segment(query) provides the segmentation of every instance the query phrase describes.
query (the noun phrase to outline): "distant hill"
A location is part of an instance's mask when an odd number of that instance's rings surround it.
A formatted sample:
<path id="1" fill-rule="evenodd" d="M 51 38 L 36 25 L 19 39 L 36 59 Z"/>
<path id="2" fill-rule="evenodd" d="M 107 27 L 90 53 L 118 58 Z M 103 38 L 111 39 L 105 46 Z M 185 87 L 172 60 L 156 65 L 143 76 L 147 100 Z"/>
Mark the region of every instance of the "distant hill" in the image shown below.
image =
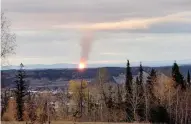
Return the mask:
<path id="1" fill-rule="evenodd" d="M 46 79 L 50 81 L 54 82 L 55 80 L 62 79 L 67 81 L 68 80 L 80 78 L 89 79 L 95 78 L 98 70 L 100 68 L 88 68 L 83 71 L 84 72 L 79 72 L 79 70 L 77 69 L 41 69 L 35 70 L 37 69 L 30 70 L 26 70 L 27 78 L 29 78 L 32 80 L 36 80 Z M 2 84 L 3 86 L 7 86 L 13 83 L 15 75 L 15 74 L 17 70 L 2 70 L 1 72 L 2 80 Z M 113 76 L 117 76 L 122 73 L 125 73 L 125 68 L 123 67 L 106 67 L 109 73 L 111 81 Z M 160 67 L 153 67 L 155 69 L 160 72 L 164 73 L 165 75 L 170 76 L 171 74 L 171 66 L 162 66 Z M 180 68 L 181 73 L 185 76 L 186 76 L 188 70 L 191 71 L 191 65 L 181 65 Z M 132 67 L 132 74 L 134 75 L 138 74 L 139 70 L 139 67 Z M 147 67 L 143 67 L 144 71 L 148 73 L 149 73 L 152 67 Z"/>
<path id="2" fill-rule="evenodd" d="M 25 69 L 32 69 L 30 70 L 37 69 L 60 69 L 65 68 L 70 69 L 78 67 L 78 64 L 62 63 L 58 63 L 56 64 L 52 64 L 48 65 L 42 64 L 37 64 L 25 65 Z M 145 66 L 153 67 L 164 66 L 171 66 L 174 61 L 142 61 L 142 65 Z M 101 64 L 90 64 L 86 65 L 89 66 L 86 68 L 90 68 L 107 67 L 122 67 L 126 66 L 125 60 L 123 63 L 115 63 L 111 64 L 113 63 Z M 179 60 L 176 62 L 180 65 L 182 65 L 191 64 L 191 59 L 187 59 L 189 60 Z M 11 65 L 13 66 L 5 66 L 1 67 L 2 70 L 19 69 L 19 66 Z M 139 66 L 140 62 L 131 62 L 131 66 L 134 67 Z"/>
<path id="3" fill-rule="evenodd" d="M 164 66 L 162 67 L 153 67 L 157 70 L 160 71 L 166 75 L 169 76 L 171 75 L 171 72 L 172 66 Z M 188 65 L 184 64 L 186 65 L 181 65 L 180 68 L 181 73 L 185 76 L 187 75 L 188 70 L 191 71 L 191 64 L 186 64 Z"/>

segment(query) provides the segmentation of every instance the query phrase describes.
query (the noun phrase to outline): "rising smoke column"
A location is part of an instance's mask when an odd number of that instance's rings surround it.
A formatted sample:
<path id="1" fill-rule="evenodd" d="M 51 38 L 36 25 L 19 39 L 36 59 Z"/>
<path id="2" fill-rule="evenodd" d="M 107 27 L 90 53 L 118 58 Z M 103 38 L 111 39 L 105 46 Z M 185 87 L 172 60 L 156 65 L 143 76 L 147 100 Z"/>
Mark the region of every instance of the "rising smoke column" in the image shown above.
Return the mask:
<path id="1" fill-rule="evenodd" d="M 83 35 L 82 39 L 80 43 L 81 49 L 81 54 L 80 63 L 83 63 L 85 66 L 87 63 L 87 61 L 89 57 L 89 53 L 91 52 L 91 48 L 93 40 L 92 36 L 92 32 L 86 32 L 84 36 Z"/>

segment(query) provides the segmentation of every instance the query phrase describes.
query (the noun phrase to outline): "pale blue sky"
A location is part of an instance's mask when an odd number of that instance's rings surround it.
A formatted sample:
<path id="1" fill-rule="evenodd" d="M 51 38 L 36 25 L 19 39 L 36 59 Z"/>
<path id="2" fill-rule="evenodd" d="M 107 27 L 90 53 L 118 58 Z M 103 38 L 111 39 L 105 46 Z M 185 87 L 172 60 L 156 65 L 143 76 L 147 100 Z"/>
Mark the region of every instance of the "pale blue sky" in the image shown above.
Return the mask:
<path id="1" fill-rule="evenodd" d="M 84 34 L 83 30 L 86 29 L 89 31 L 93 32 L 93 43 L 91 53 L 90 52 L 88 63 L 120 63 L 129 59 L 134 62 L 143 61 L 165 61 L 169 60 L 173 62 L 175 60 L 191 60 L 191 0 L 110 0 L 34 0 L 2 0 L 2 7 L 12 24 L 11 30 L 17 35 L 17 44 L 16 55 L 10 57 L 9 62 L 13 65 L 17 65 L 22 62 L 25 64 L 44 64 L 67 63 L 78 63 L 80 58 L 80 41 Z"/>

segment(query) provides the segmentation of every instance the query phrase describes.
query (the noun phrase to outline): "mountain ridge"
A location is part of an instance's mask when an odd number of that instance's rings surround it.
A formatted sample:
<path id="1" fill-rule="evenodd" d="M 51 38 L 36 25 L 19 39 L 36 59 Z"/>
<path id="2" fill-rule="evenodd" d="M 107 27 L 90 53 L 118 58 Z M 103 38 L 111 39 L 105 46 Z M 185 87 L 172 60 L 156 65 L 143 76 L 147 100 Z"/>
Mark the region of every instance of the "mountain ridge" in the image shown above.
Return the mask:
<path id="1" fill-rule="evenodd" d="M 25 69 L 26 73 L 27 78 L 28 78 L 33 81 L 38 80 L 42 80 L 46 79 L 47 81 L 54 82 L 59 79 L 61 79 L 67 81 L 74 79 L 80 79 L 78 78 L 89 79 L 95 79 L 99 68 L 87 68 L 82 71 L 80 71 L 76 68 L 71 68 L 73 69 L 47 69 L 29 70 Z M 3 70 L 1 71 L 2 83 L 5 83 L 2 85 L 6 85 L 13 84 L 15 79 L 15 75 L 17 70 L 13 69 L 14 70 Z M 153 68 L 159 72 L 160 72 L 170 77 L 171 76 L 171 72 L 172 66 L 154 67 L 147 67 L 143 66 L 143 70 L 147 73 L 150 73 L 151 69 Z M 109 77 L 112 81 L 112 77 L 115 76 L 115 77 L 120 75 L 118 74 L 125 74 L 126 67 L 104 67 L 107 69 L 109 76 Z M 187 65 L 180 66 L 180 70 L 184 77 L 186 78 L 188 70 L 191 72 L 191 64 Z M 131 70 L 133 75 L 137 75 L 139 71 L 139 67 L 138 66 L 136 67 L 132 67 Z"/>
<path id="2" fill-rule="evenodd" d="M 77 68 L 78 66 L 78 64 L 62 63 L 59 63 L 55 64 L 29 64 L 25 65 L 25 69 L 37 69 L 35 70 L 44 69 L 68 69 Z M 143 66 L 154 67 L 159 67 L 172 66 L 173 62 L 174 61 L 145 61 L 141 62 Z M 91 68 L 106 67 L 125 67 L 126 65 L 125 61 L 124 63 L 119 63 L 107 64 L 109 63 L 105 64 L 89 64 L 88 63 L 87 68 Z M 1 70 L 8 70 L 15 69 L 19 69 L 19 66 L 15 65 L 11 65 L 13 66 L 3 66 L 2 65 Z M 182 66 L 183 65 L 191 65 L 191 60 L 180 60 L 176 62 L 178 63 L 178 64 Z M 139 66 L 140 64 L 140 62 L 131 62 L 131 66 L 134 67 Z"/>

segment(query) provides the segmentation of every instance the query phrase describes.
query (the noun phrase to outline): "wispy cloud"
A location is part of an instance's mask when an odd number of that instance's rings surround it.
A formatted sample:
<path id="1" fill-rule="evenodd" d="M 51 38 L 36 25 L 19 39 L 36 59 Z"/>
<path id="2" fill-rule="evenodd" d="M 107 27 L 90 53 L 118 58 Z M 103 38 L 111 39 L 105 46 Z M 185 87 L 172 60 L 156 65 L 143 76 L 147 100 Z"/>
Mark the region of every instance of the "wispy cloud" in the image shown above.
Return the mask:
<path id="1" fill-rule="evenodd" d="M 165 16 L 160 17 L 146 18 L 138 18 L 126 19 L 118 21 L 112 22 L 106 22 L 98 23 L 86 24 L 62 25 L 54 25 L 53 28 L 71 28 L 85 30 L 97 30 L 95 31 L 104 30 L 112 30 L 129 29 L 145 29 L 154 24 L 162 23 L 173 22 L 187 23 L 191 23 L 191 12 L 180 12 L 182 13 L 177 13 Z"/>
<path id="2" fill-rule="evenodd" d="M 107 55 L 111 56 L 122 55 L 124 55 L 124 53 L 119 53 L 115 52 L 117 53 L 113 52 L 102 52 L 104 53 L 100 53 L 100 55 L 106 55 L 109 56 Z"/>
<path id="3" fill-rule="evenodd" d="M 43 64 L 75 62 L 79 62 L 80 54 L 80 48 L 79 43 L 82 36 L 82 32 L 85 30 L 91 30 L 95 31 L 95 42 L 90 55 L 90 59 L 89 63 L 93 62 L 96 63 L 107 63 L 115 61 L 116 63 L 128 59 L 132 61 L 147 61 L 170 60 L 178 60 L 190 58 L 191 46 L 190 42 L 191 40 L 191 0 L 123 0 L 56 0 L 52 1 L 42 0 L 2 0 L 2 9 L 6 11 L 6 16 L 11 22 L 11 29 L 17 36 L 17 44 L 16 55 L 12 59 L 11 64 L 19 64 L 21 61 L 25 64 Z"/>
<path id="4" fill-rule="evenodd" d="M 91 60 L 87 63 L 92 64 L 115 64 L 124 63 L 125 59 L 124 61 L 120 60 L 105 60 L 91 61 Z"/>

